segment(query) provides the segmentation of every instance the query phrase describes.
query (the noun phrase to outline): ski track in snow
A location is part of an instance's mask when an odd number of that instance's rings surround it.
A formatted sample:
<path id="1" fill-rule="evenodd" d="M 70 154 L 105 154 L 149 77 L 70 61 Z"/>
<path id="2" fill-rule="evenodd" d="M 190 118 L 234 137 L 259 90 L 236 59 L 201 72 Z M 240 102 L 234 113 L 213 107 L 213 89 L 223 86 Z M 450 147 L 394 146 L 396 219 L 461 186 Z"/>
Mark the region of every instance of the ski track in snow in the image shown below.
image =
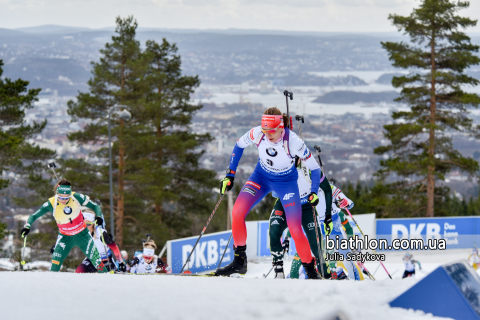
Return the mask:
<path id="1" fill-rule="evenodd" d="M 93 318 L 98 319 L 166 319 L 170 320 L 197 319 L 265 319 L 280 320 L 284 319 L 321 320 L 337 310 L 343 310 L 351 320 L 384 319 L 392 320 L 443 319 L 422 312 L 391 307 L 387 304 L 441 264 L 468 257 L 468 250 L 450 250 L 450 252 L 424 253 L 414 253 L 415 258 L 422 262 L 422 272 L 417 272 L 417 277 L 400 280 L 404 269 L 400 259 L 404 253 L 388 253 L 386 267 L 392 273 L 399 269 L 394 275 L 394 280 L 388 280 L 381 266 L 376 273 L 377 281 L 340 281 L 274 280 L 271 273 L 267 279 L 261 279 L 271 268 L 271 262 L 264 260 L 249 262 L 249 270 L 245 279 L 229 278 L 187 277 L 161 275 L 112 275 L 35 272 L 0 272 L 0 301 L 1 319 L 17 319 L 23 316 L 29 319 L 72 320 Z M 370 262 L 365 264 L 373 274 L 379 263 Z M 285 263 L 285 271 L 290 269 L 291 259 Z"/>

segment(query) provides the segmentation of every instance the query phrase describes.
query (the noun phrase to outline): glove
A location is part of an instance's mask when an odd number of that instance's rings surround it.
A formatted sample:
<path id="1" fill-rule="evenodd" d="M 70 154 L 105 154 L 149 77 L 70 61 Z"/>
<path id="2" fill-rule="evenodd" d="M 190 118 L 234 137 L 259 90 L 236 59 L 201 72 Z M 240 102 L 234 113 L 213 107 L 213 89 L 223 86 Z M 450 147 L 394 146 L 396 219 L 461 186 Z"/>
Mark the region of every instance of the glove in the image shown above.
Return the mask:
<path id="1" fill-rule="evenodd" d="M 330 235 L 333 229 L 333 225 L 332 218 L 333 217 L 329 216 L 325 218 L 324 223 L 325 229 L 325 233 L 326 235 Z"/>
<path id="2" fill-rule="evenodd" d="M 234 182 L 234 177 L 226 176 L 222 181 L 221 179 L 220 194 L 222 195 L 229 191 L 233 188 Z"/>
<path id="3" fill-rule="evenodd" d="M 126 267 L 125 263 L 121 262 L 118 267 L 119 271 L 124 272 L 126 272 Z"/>
<path id="4" fill-rule="evenodd" d="M 137 265 L 139 262 L 139 261 L 138 257 L 135 257 L 131 262 L 131 266 Z"/>
<path id="5" fill-rule="evenodd" d="M 24 227 L 21 231 L 21 237 L 23 238 L 28 235 L 30 231 L 30 227 Z"/>
<path id="6" fill-rule="evenodd" d="M 311 205 L 313 206 L 317 206 L 319 202 L 319 199 L 316 193 L 315 192 L 311 192 L 308 196 L 308 200 Z"/>
<path id="7" fill-rule="evenodd" d="M 282 244 L 282 249 L 283 247 L 284 252 L 288 252 L 289 250 L 289 239 L 287 238 L 285 238 Z"/>
<path id="8" fill-rule="evenodd" d="M 55 245 L 53 245 L 50 250 L 50 254 L 53 255 L 55 249 Z"/>
<path id="9" fill-rule="evenodd" d="M 96 217 L 95 220 L 95 224 L 98 226 L 102 226 L 103 224 L 103 219 L 100 217 Z"/>
<path id="10" fill-rule="evenodd" d="M 346 207 L 348 207 L 348 202 L 346 198 L 342 199 L 338 202 L 338 206 L 341 210 L 342 209 Z"/>

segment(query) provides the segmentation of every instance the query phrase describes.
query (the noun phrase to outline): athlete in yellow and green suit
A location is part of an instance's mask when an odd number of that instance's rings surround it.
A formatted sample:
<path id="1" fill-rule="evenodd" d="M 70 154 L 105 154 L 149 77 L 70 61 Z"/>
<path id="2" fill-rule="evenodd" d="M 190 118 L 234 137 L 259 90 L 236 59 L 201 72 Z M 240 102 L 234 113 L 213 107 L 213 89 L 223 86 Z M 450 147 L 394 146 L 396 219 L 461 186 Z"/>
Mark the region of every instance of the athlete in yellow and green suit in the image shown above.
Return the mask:
<path id="1" fill-rule="evenodd" d="M 108 272 L 101 260 L 93 239 L 86 226 L 81 209 L 82 206 L 92 209 L 95 213 L 97 225 L 102 225 L 103 221 L 100 207 L 83 194 L 72 192 L 70 180 L 61 179 L 55 188 L 55 196 L 49 199 L 35 213 L 30 216 L 21 232 L 24 238 L 30 231 L 31 225 L 39 218 L 48 213 L 52 213 L 59 229 L 59 233 L 55 249 L 53 253 L 50 271 L 59 271 L 64 260 L 73 247 L 79 247 L 95 266 L 100 273 Z"/>

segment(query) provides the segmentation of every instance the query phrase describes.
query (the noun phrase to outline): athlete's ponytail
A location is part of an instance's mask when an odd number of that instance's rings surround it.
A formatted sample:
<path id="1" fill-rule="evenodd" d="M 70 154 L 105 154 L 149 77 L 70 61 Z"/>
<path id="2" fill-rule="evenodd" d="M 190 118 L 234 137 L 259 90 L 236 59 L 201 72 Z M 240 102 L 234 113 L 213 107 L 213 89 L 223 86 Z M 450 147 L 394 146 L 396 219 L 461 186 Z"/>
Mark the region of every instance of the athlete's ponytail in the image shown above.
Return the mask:
<path id="1" fill-rule="evenodd" d="M 277 107 L 273 107 L 265 110 L 264 114 L 267 115 L 281 115 L 283 116 L 284 126 L 290 128 L 290 120 L 286 114 L 281 112 Z"/>

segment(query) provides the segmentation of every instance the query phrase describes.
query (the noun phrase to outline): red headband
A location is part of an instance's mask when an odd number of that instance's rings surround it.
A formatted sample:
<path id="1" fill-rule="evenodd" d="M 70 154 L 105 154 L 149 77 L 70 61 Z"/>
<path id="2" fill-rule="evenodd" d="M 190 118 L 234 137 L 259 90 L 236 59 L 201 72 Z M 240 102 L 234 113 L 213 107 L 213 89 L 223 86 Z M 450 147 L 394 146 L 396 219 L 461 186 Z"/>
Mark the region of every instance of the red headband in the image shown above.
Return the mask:
<path id="1" fill-rule="evenodd" d="M 282 115 L 263 115 L 262 120 L 261 126 L 263 129 L 266 128 L 275 128 L 279 127 L 280 128 L 284 128 L 283 117 Z"/>

